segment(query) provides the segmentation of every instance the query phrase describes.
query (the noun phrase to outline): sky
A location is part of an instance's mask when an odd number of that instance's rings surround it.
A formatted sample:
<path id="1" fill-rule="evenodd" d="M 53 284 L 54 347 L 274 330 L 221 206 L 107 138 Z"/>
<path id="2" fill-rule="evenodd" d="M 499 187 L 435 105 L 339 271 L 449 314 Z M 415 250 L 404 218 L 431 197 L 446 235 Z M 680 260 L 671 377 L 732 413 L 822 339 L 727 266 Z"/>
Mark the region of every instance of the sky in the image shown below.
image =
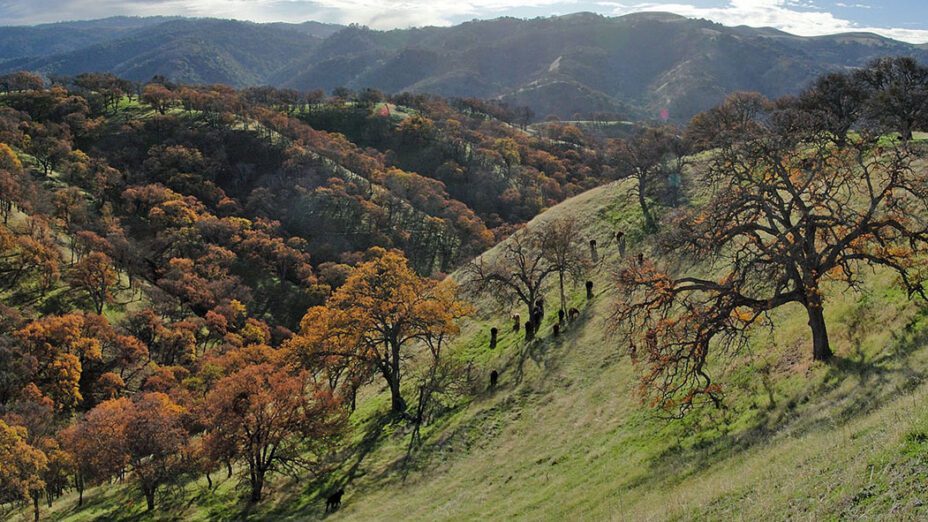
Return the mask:
<path id="1" fill-rule="evenodd" d="M 312 20 L 345 24 L 357 23 L 377 29 L 432 25 L 451 25 L 470 20 L 505 16 L 528 17 L 560 15 L 583 11 L 589 11 L 612 16 L 644 11 L 667 11 L 690 17 L 709 19 L 727 25 L 769 26 L 799 35 L 809 36 L 852 31 L 867 31 L 914 43 L 928 43 L 928 0 L 554 0 L 0 0 L 0 25 L 22 25 L 60 21 L 100 18 L 119 15 L 164 15 L 231 18 L 261 22 L 281 21 L 296 22 Z"/>

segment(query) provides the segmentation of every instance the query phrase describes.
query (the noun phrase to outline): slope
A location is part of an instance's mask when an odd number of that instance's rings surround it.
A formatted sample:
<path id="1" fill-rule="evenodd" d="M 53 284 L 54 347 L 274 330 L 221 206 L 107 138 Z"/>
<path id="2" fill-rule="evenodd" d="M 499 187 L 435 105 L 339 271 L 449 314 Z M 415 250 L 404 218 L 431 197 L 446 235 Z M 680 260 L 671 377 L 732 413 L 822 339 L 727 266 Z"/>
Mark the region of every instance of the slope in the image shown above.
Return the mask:
<path id="1" fill-rule="evenodd" d="M 91 71 L 112 72 L 132 80 L 147 80 L 157 73 L 179 82 L 221 82 L 238 86 L 269 84 L 299 89 L 374 88 L 395 94 L 404 91 L 459 97 L 500 98 L 510 103 L 530 105 L 539 121 L 550 114 L 566 119 L 587 119 L 594 113 L 611 114 L 615 120 L 643 114 L 652 118 L 667 108 L 672 119 L 683 121 L 721 101 L 725 94 L 737 90 L 757 91 L 772 97 L 795 93 L 823 71 L 861 66 L 872 58 L 888 55 L 911 55 L 924 60 L 928 57 L 925 48 L 862 33 L 806 38 L 764 28 L 733 27 L 662 13 L 639 13 L 615 18 L 577 12 L 571 15 L 529 19 L 504 18 L 468 22 L 456 26 L 377 31 L 358 26 L 343 27 L 309 22 L 305 24 L 259 24 L 213 19 L 154 20 L 134 19 L 4 29 L 0 38 L 0 72 L 28 69 L 50 74 L 74 74 Z"/>
<path id="2" fill-rule="evenodd" d="M 619 341 L 606 336 L 612 299 L 609 282 L 619 257 L 609 235 L 617 228 L 631 231 L 630 251 L 650 252 L 636 231 L 641 221 L 624 183 L 612 183 L 571 199 L 535 218 L 529 228 L 560 215 L 584 217 L 583 237 L 598 239 L 604 263 L 591 277 L 598 291 L 588 303 L 578 288 L 571 293 L 571 303 L 583 311 L 558 340 L 551 336 L 552 319 L 543 325 L 541 340 L 528 344 L 507 329 L 508 316 L 489 295 L 477 299 L 480 315 L 467 323 L 456 345 L 456 355 L 473 363 L 477 381 L 472 391 L 423 431 L 424 447 L 407 459 L 408 427 L 383 420 L 388 396 L 377 386 L 368 387 L 353 418 L 354 431 L 339 468 L 327 477 L 277 480 L 272 499 L 252 508 L 241 501 L 231 479 L 209 492 L 201 481 L 188 484 L 170 498 L 171 517 L 186 520 L 300 520 L 323 517 L 323 497 L 333 484 L 349 482 L 342 509 L 331 518 L 349 520 L 579 519 L 583 520 L 770 519 L 864 517 L 891 513 L 902 518 L 923 518 L 928 434 L 926 328 L 928 316 L 892 286 L 892 278 L 884 272 L 870 273 L 860 292 L 831 293 L 827 308 L 837 357 L 832 365 L 811 365 L 804 312 L 788 308 L 774 314 L 775 329 L 756 331 L 750 355 L 716 370 L 727 391 L 726 410 L 706 410 L 677 423 L 663 420 L 636 400 L 634 366 L 618 349 Z M 51 514 L 58 520 L 145 519 L 136 496 L 121 486 L 92 491 L 88 509 L 76 512 L 72 497 L 58 503 Z M 495 325 L 503 331 L 497 350 L 487 349 L 488 328 Z M 492 368 L 500 371 L 500 387 L 487 391 L 485 378 Z"/>
<path id="3" fill-rule="evenodd" d="M 314 34 L 317 28 L 311 25 L 302 26 L 281 24 L 275 25 L 212 19 L 178 19 L 140 28 L 123 35 L 64 53 L 25 60 L 17 60 L 6 65 L 7 69 L 27 69 L 49 74 L 72 75 L 90 71 L 105 71 L 133 81 L 147 81 L 155 75 L 161 75 L 182 83 L 220 83 L 236 86 L 262 84 L 271 73 L 284 66 L 292 57 L 309 53 L 322 40 Z M 321 34 L 326 34 L 323 25 Z"/>
<path id="4" fill-rule="evenodd" d="M 605 335 L 611 298 L 609 291 L 600 292 L 560 341 L 548 337 L 534 346 L 509 338 L 500 354 L 487 354 L 484 345 L 489 325 L 508 322 L 493 314 L 471 328 L 468 349 L 485 357 L 485 368 L 501 369 L 501 388 L 494 393 L 484 393 L 432 434 L 431 446 L 422 454 L 424 473 L 401 482 L 395 478 L 366 479 L 386 470 L 372 464 L 356 496 L 348 496 L 342 516 L 349 520 L 409 518 L 418 519 L 707 519 L 734 518 L 759 519 L 877 515 L 892 509 L 900 516 L 924 516 L 919 499 L 925 490 L 917 478 L 925 474 L 924 428 L 928 411 L 923 405 L 928 389 L 922 382 L 928 366 L 923 313 L 890 286 L 892 277 L 875 272 L 861 294 L 835 295 L 828 304 L 840 359 L 832 366 L 809 365 L 806 323 L 801 310 L 786 310 L 776 315 L 776 330 L 756 332 L 753 354 L 725 371 L 728 410 L 705 412 L 679 423 L 662 420 L 636 401 L 634 371 L 628 358 L 618 354 L 618 341 Z M 584 233 L 603 242 L 615 225 L 624 228 L 635 219 L 624 202 L 625 188 L 615 184 L 581 195 L 542 215 L 532 225 L 560 214 L 591 216 Z M 607 285 L 609 269 L 593 277 L 599 287 Z M 616 255 L 607 253 L 607 267 Z"/>

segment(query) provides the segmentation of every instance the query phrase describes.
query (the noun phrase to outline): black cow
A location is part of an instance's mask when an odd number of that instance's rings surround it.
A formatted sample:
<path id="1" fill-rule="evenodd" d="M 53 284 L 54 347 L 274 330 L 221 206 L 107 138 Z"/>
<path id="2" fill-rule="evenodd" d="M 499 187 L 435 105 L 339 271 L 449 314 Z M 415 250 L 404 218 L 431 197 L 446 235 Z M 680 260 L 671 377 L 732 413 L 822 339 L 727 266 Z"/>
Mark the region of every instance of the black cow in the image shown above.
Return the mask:
<path id="1" fill-rule="evenodd" d="M 344 488 L 340 488 L 327 496 L 325 513 L 333 512 L 339 509 L 341 502 L 342 497 L 344 493 Z"/>

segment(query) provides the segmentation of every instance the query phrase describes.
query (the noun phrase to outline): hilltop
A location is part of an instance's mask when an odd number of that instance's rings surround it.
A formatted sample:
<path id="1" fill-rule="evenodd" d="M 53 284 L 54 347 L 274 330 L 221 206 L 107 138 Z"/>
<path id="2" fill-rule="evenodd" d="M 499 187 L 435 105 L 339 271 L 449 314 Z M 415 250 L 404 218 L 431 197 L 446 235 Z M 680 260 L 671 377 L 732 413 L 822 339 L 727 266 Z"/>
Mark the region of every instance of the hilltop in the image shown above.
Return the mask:
<path id="1" fill-rule="evenodd" d="M 498 98 L 514 105 L 530 106 L 538 120 L 552 114 L 564 119 L 588 119 L 598 112 L 612 119 L 656 118 L 661 109 L 668 109 L 671 118 L 681 122 L 721 101 L 726 93 L 741 90 L 758 91 L 769 97 L 794 94 L 822 72 L 857 67 L 878 56 L 905 55 L 926 59 L 924 48 L 865 33 L 806 38 L 767 29 L 733 27 L 661 13 L 642 13 L 616 17 L 579 13 L 571 15 L 527 20 L 508 18 L 469 22 L 446 28 L 432 27 L 385 31 L 320 24 L 258 24 L 226 20 L 194 19 L 120 19 L 0 29 L 0 71 L 35 70 L 50 75 L 72 75 L 83 72 L 112 72 L 131 80 L 145 82 L 158 74 L 180 83 L 221 83 L 240 87 L 266 84 L 299 89 L 374 88 L 390 93 L 412 92 L 454 97 Z"/>

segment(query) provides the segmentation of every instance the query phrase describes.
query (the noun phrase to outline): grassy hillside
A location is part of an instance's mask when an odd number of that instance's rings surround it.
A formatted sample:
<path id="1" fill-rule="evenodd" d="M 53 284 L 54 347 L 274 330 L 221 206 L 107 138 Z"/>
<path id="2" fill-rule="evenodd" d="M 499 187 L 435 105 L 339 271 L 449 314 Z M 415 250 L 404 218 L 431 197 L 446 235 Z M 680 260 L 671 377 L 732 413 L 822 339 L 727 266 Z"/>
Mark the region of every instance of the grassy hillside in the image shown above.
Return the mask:
<path id="1" fill-rule="evenodd" d="M 423 447 L 407 459 L 408 428 L 385 420 L 390 397 L 376 385 L 364 390 L 339 467 L 325 477 L 277 480 L 267 501 L 250 509 L 231 480 L 221 478 L 214 492 L 202 480 L 168 492 L 169 510 L 146 516 L 138 494 L 118 484 L 94 489 L 84 496 L 89 506 L 78 512 L 73 495 L 57 502 L 46 515 L 60 520 L 149 520 L 148 516 L 179 520 L 299 520 L 323 518 L 324 494 L 336 483 L 348 482 L 342 508 L 332 520 L 419 520 L 524 519 L 536 520 L 819 519 L 889 516 L 916 519 L 926 516 L 923 502 L 928 464 L 928 385 L 922 384 L 928 368 L 926 313 L 892 286 L 892 275 L 879 271 L 868 274 L 860 292 L 829 292 L 825 309 L 837 358 L 830 365 L 812 364 L 804 310 L 785 308 L 773 315 L 774 329 L 760 328 L 753 333 L 751 354 L 712 370 L 726 391 L 726 409 L 699 410 L 682 421 L 666 421 L 641 404 L 636 394 L 635 367 L 606 333 L 612 304 L 611 273 L 620 261 L 610 235 L 618 228 L 632 231 L 629 251 L 650 251 L 638 238 L 639 215 L 623 183 L 614 183 L 579 195 L 547 211 L 528 226 L 565 214 L 583 218 L 585 237 L 598 239 L 604 262 L 593 275 L 597 296 L 587 304 L 580 287 L 571 292 L 572 303 L 583 312 L 559 339 L 552 338 L 550 317 L 536 342 L 526 345 L 521 336 L 508 331 L 509 315 L 487 295 L 476 300 L 481 314 L 468 322 L 456 344 L 456 356 L 474 363 L 475 387 L 423 432 Z M 487 347 L 490 326 L 501 327 L 500 343 L 495 351 Z M 498 389 L 487 391 L 488 373 L 495 368 L 501 375 Z"/>

